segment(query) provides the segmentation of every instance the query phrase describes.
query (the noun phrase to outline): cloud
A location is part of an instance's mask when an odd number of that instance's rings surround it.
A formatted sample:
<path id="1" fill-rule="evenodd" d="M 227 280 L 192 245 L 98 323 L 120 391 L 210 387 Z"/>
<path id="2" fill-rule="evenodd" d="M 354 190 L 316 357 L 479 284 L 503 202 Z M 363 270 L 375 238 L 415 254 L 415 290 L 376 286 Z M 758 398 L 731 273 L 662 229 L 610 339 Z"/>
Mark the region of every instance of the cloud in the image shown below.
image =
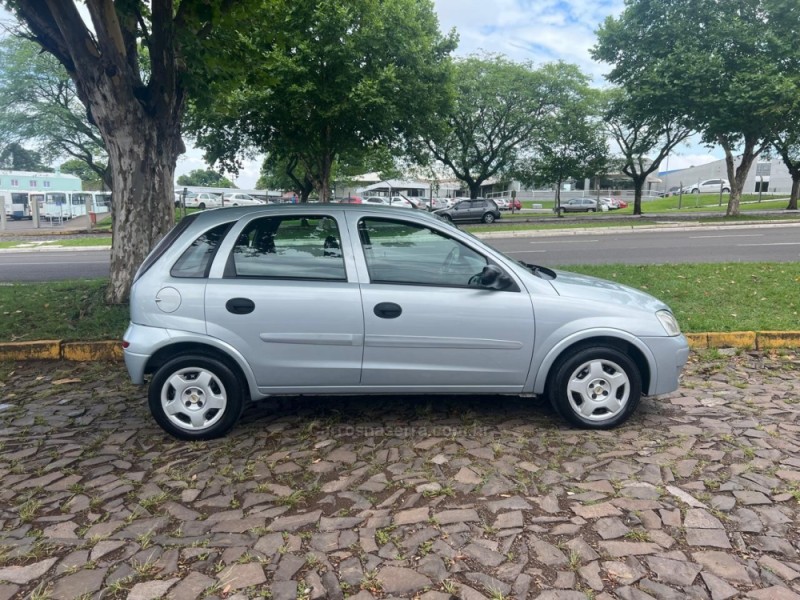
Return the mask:
<path id="1" fill-rule="evenodd" d="M 598 84 L 602 83 L 602 74 L 608 71 L 608 65 L 596 63 L 591 59 L 590 49 L 596 42 L 595 31 L 607 16 L 619 14 L 625 6 L 623 0 L 434 0 L 443 32 L 455 27 L 461 37 L 457 54 L 464 55 L 483 50 L 505 54 L 515 60 L 532 60 L 536 63 L 564 60 L 576 64 Z"/>

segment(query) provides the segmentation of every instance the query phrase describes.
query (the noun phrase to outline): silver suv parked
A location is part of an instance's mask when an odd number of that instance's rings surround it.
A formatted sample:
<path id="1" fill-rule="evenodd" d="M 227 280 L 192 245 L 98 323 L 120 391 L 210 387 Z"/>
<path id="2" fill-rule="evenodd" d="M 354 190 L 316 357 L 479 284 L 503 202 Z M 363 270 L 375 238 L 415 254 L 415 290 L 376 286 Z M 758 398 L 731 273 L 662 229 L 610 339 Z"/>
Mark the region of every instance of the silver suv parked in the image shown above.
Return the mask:
<path id="1" fill-rule="evenodd" d="M 183 220 L 160 242 L 140 268 L 131 292 L 131 322 L 123 341 L 125 361 L 133 382 L 142 385 L 149 376 L 149 406 L 156 421 L 169 433 L 183 439 L 206 439 L 223 435 L 235 425 L 246 403 L 275 395 L 320 394 L 504 394 L 545 396 L 572 425 L 605 429 L 622 423 L 635 409 L 641 397 L 675 391 L 689 349 L 668 306 L 645 293 L 615 283 L 517 262 L 428 212 L 379 206 L 330 204 L 224 208 L 191 215 Z"/>

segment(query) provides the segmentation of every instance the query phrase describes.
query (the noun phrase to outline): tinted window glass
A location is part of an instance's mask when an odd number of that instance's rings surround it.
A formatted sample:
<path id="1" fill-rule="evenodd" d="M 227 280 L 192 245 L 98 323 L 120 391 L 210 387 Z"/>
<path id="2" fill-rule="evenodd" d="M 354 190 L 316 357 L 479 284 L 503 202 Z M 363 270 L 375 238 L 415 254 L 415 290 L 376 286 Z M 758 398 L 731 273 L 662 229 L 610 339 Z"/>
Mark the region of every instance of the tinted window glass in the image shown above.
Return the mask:
<path id="1" fill-rule="evenodd" d="M 482 255 L 440 232 L 421 225 L 387 219 L 365 218 L 359 222 L 359 232 L 371 281 L 375 283 L 393 283 L 446 286 L 468 286 L 471 278 L 481 272 L 488 262 Z"/>
<path id="2" fill-rule="evenodd" d="M 189 226 L 196 218 L 196 215 L 190 215 L 185 217 L 171 230 L 161 239 L 142 264 L 137 272 L 136 280 L 151 267 Z"/>
<path id="3" fill-rule="evenodd" d="M 202 278 L 207 277 L 214 256 L 220 244 L 231 224 L 227 223 L 213 228 L 197 238 L 176 262 L 171 271 L 172 277 L 189 278 Z"/>
<path id="4" fill-rule="evenodd" d="M 294 279 L 347 280 L 341 246 L 341 240 L 336 220 L 328 216 L 317 215 L 299 216 L 267 217 L 253 220 L 240 235 L 233 250 L 225 276 Z"/>

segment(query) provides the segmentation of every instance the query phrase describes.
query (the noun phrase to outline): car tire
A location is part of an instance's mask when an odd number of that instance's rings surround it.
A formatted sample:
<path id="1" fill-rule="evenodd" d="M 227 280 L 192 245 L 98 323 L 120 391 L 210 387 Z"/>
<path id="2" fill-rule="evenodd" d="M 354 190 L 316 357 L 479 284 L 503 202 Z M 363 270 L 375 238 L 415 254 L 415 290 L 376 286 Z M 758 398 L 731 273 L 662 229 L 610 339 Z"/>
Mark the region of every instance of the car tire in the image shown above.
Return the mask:
<path id="1" fill-rule="evenodd" d="M 492 213 L 485 213 L 482 218 L 482 222 L 486 224 L 490 224 L 494 222 L 496 219 L 494 214 Z"/>
<path id="2" fill-rule="evenodd" d="M 451 223 L 453 223 L 453 219 L 451 215 L 446 214 L 444 215 L 441 216 L 448 222 Z"/>
<path id="3" fill-rule="evenodd" d="M 588 429 L 609 429 L 623 423 L 635 410 L 641 398 L 641 375 L 638 367 L 630 357 L 617 349 L 605 346 L 582 348 L 563 357 L 554 366 L 548 380 L 547 395 L 555 411 L 572 425 Z"/>
<path id="4" fill-rule="evenodd" d="M 244 390 L 238 377 L 222 362 L 210 356 L 190 354 L 177 357 L 162 365 L 156 372 L 150 384 L 148 394 L 149 407 L 156 422 L 167 432 L 177 438 L 187 440 L 207 440 L 221 437 L 233 428 L 241 415 L 245 401 Z"/>
<path id="5" fill-rule="evenodd" d="M 699 189 L 697 188 L 693 188 L 690 193 L 699 193 Z"/>
<path id="6" fill-rule="evenodd" d="M 206 206 L 205 203 L 201 202 L 198 206 L 198 209 L 203 210 L 207 207 Z"/>
<path id="7" fill-rule="evenodd" d="M 724 193 L 730 193 L 730 189 L 728 188 L 723 188 L 722 191 Z"/>
<path id="8" fill-rule="evenodd" d="M 597 212 L 597 209 L 593 208 L 588 211 L 590 212 Z"/>

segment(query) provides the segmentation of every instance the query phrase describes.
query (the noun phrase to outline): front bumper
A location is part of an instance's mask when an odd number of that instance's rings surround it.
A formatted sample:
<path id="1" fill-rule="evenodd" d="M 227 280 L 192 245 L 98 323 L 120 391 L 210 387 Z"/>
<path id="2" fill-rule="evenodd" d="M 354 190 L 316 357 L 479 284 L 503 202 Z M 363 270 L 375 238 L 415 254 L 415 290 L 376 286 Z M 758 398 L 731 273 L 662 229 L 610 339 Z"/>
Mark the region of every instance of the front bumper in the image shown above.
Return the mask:
<path id="1" fill-rule="evenodd" d="M 689 356 L 689 345 L 683 334 L 671 337 L 651 337 L 641 338 L 650 350 L 657 368 L 651 374 L 651 379 L 647 395 L 654 396 L 669 393 L 678 389 L 680 384 L 680 374 Z"/>

